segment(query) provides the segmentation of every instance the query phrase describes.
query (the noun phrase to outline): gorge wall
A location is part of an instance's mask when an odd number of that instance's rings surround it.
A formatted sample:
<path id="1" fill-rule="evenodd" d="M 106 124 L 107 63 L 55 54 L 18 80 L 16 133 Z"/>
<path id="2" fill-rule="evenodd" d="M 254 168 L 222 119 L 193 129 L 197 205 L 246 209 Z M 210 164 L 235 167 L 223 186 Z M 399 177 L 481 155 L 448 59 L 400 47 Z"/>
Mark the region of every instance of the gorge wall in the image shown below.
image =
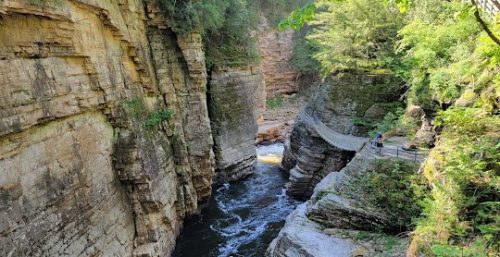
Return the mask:
<path id="1" fill-rule="evenodd" d="M 269 22 L 266 18 L 262 18 L 257 35 L 258 44 L 258 49 L 262 57 L 262 70 L 266 87 L 265 89 L 268 99 L 278 95 L 287 94 L 291 94 L 297 92 L 299 88 L 298 81 L 298 72 L 293 69 L 290 64 L 293 55 L 294 39 L 293 41 L 295 30 L 288 30 L 280 32 L 272 25 Z"/>
<path id="2" fill-rule="evenodd" d="M 289 133 L 296 117 L 302 104 L 302 100 L 298 96 L 301 74 L 291 66 L 294 53 L 294 49 L 297 39 L 297 32 L 293 30 L 278 31 L 275 26 L 267 18 L 263 17 L 260 22 L 257 33 L 257 47 L 261 56 L 261 69 L 263 74 L 264 86 L 262 92 L 265 98 L 262 104 L 265 109 L 262 116 L 259 116 L 258 121 L 259 127 L 257 137 L 257 143 L 282 141 Z"/>
<path id="3" fill-rule="evenodd" d="M 257 129 L 257 116 L 260 115 L 257 107 L 262 96 L 261 92 L 263 85 L 263 77 L 258 66 L 250 65 L 244 67 L 219 69 L 212 72 L 209 87 L 211 120 L 214 131 L 215 151 L 217 158 L 216 166 L 218 171 L 217 175 L 219 180 L 236 180 L 251 174 L 255 165 L 256 159 L 255 137 Z"/>
<path id="4" fill-rule="evenodd" d="M 244 106 L 253 98 L 251 87 L 259 83 L 258 70 L 226 71 L 213 74 L 210 87 L 226 91 L 241 111 L 239 123 L 249 123 L 242 130 L 229 135 L 233 124 L 224 123 L 225 118 L 215 115 L 213 129 L 210 123 L 206 94 L 208 80 L 201 38 L 196 32 L 178 35 L 171 30 L 154 0 L 94 0 L 42 1 L 35 5 L 33 1 L 0 0 L 0 160 L 0 256 L 168 256 L 173 248 L 184 217 L 194 214 L 210 196 L 213 177 L 216 166 L 224 173 L 228 166 L 242 164 L 243 173 L 247 174 L 254 161 L 253 141 L 256 130 L 253 111 Z M 221 151 L 227 145 L 231 151 L 242 146 L 239 159 L 225 159 L 227 154 Z M 215 136 L 217 157 L 213 151 L 213 131 Z M 231 174 L 239 172 L 232 169 Z"/>
<path id="5" fill-rule="evenodd" d="M 329 173 L 341 170 L 354 156 L 355 152 L 344 150 L 330 145 L 322 138 L 318 134 L 308 121 L 308 117 L 316 117 L 329 128 L 341 134 L 359 136 L 367 136 L 367 128 L 354 122 L 356 118 L 381 120 L 390 107 L 390 103 L 395 101 L 399 98 L 401 91 L 397 90 L 399 81 L 389 75 L 378 75 L 353 71 L 332 76 L 325 81 L 301 112 L 285 145 L 285 151 L 282 165 L 285 171 L 289 173 L 290 179 L 288 186 L 288 193 L 294 196 L 307 198 L 311 195 L 316 184 Z"/>

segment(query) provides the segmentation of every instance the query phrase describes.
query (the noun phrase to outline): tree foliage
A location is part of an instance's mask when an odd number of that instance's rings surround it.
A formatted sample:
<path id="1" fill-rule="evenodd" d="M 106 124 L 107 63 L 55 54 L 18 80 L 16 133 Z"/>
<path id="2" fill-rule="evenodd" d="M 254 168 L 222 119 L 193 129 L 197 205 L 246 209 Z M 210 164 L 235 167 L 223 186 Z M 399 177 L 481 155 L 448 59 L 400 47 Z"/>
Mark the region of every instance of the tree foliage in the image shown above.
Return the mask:
<path id="1" fill-rule="evenodd" d="M 313 3 L 309 3 L 299 9 L 293 11 L 286 19 L 282 21 L 278 24 L 278 28 L 281 30 L 289 29 L 290 28 L 295 29 L 299 29 L 303 27 L 304 25 L 312 20 L 315 14 L 316 9 L 316 5 Z"/>
<path id="2" fill-rule="evenodd" d="M 498 256 L 500 235 L 499 170 L 500 114 L 499 110 L 500 82 L 500 48 L 491 35 L 500 35 L 499 16 L 490 18 L 471 2 L 455 0 L 380 0 L 376 1 L 356 0 L 333 1 L 317 0 L 315 4 L 316 10 L 307 23 L 313 28 L 306 38 L 316 46 L 311 54 L 320 64 L 324 75 L 328 75 L 362 69 L 373 73 L 386 72 L 393 74 L 404 80 L 409 88 L 408 102 L 422 107 L 428 116 L 434 116 L 436 129 L 439 133 L 438 141 L 429 158 L 421 169 L 431 189 L 422 201 L 423 215 L 416 221 L 410 253 L 416 256 Z M 392 114 L 376 127 L 382 130 L 390 129 L 399 119 Z M 284 24 L 301 24 L 303 20 L 297 18 Z"/>
<path id="3" fill-rule="evenodd" d="M 210 69 L 215 66 L 239 66 L 257 62 L 259 57 L 255 44 L 255 31 L 260 20 L 264 16 L 274 24 L 292 10 L 303 4 L 306 0 L 295 0 L 291 1 L 283 0 L 233 0 L 229 1 L 225 0 L 159 0 L 164 11 L 169 25 L 173 31 L 179 34 L 189 33 L 195 31 L 202 34 L 206 52 L 207 60 L 207 65 Z"/>
<path id="4" fill-rule="evenodd" d="M 333 72 L 351 69 L 366 70 L 376 70 L 380 72 L 387 72 L 389 67 L 396 65 L 397 55 L 393 50 L 397 37 L 397 32 L 401 25 L 401 14 L 394 8 L 386 8 L 381 1 L 357 0 L 334 1 L 326 0 L 318 0 L 314 5 L 317 10 L 315 14 L 297 18 L 301 13 L 293 14 L 281 24 L 298 28 L 306 19 L 312 28 L 307 38 L 317 49 L 312 55 L 321 65 L 322 74 L 327 75 Z"/>

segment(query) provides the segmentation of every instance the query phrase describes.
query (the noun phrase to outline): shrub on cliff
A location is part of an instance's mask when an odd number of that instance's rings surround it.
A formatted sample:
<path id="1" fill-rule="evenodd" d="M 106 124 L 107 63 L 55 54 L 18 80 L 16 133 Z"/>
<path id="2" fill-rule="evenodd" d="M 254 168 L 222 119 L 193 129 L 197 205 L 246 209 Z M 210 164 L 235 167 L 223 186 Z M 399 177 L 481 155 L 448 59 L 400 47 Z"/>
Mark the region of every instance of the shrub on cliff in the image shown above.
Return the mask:
<path id="1" fill-rule="evenodd" d="M 417 220 L 408 256 L 498 256 L 500 236 L 499 202 L 500 118 L 498 97 L 500 93 L 500 45 L 497 41 L 500 34 L 500 17 L 487 14 L 475 5 L 475 1 L 407 0 L 388 0 L 374 1 L 345 12 L 338 11 L 360 1 L 338 0 L 333 1 L 317 0 L 318 6 L 324 5 L 325 9 L 319 8 L 314 20 L 318 25 L 318 29 L 313 31 L 308 39 L 318 41 L 323 49 L 319 49 L 315 56 L 320 62 L 324 71 L 329 72 L 345 68 L 372 67 L 386 68 L 405 81 L 409 87 L 408 102 L 423 108 L 427 114 L 435 117 L 436 130 L 438 134 L 436 145 L 421 169 L 426 180 L 431 189 L 422 202 L 424 207 L 423 216 Z M 382 15 L 363 16 L 367 9 L 374 7 L 385 14 L 383 3 L 394 3 L 406 13 L 394 26 L 387 27 L 392 34 L 384 34 L 382 28 L 391 23 L 380 23 Z M 384 47 L 389 42 L 397 48 Z M 377 32 L 377 37 L 372 36 L 371 32 Z M 359 31 L 349 31 L 355 27 Z"/>
<path id="2" fill-rule="evenodd" d="M 306 1 L 304 0 L 295 0 L 291 1 L 281 0 L 259 0 L 255 1 L 243 0 L 179 0 L 175 1 L 169 0 L 159 0 L 164 11 L 169 24 L 175 32 L 181 34 L 196 31 L 202 34 L 205 47 L 207 66 L 209 69 L 215 66 L 243 66 L 248 64 L 257 62 L 259 59 L 259 55 L 255 45 L 254 33 L 262 15 L 266 16 L 274 24 L 289 11 Z"/>
<path id="3" fill-rule="evenodd" d="M 392 221 L 391 227 L 398 233 L 408 231 L 415 227 L 415 218 L 420 216 L 422 209 L 419 202 L 423 199 L 426 189 L 424 179 L 417 174 L 418 166 L 414 163 L 403 161 L 380 160 L 376 162 L 375 168 L 359 177 L 355 178 L 352 184 L 354 189 L 358 195 L 362 195 L 364 203 L 379 209 L 388 215 L 388 220 Z"/>

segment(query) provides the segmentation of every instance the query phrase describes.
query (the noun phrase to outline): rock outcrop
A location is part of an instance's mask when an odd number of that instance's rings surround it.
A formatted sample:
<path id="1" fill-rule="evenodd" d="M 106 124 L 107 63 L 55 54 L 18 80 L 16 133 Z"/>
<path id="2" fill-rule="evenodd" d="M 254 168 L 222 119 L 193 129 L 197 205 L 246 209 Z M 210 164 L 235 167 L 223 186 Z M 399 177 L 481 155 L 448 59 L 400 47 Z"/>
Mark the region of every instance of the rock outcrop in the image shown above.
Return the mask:
<path id="1" fill-rule="evenodd" d="M 432 118 L 427 114 L 423 113 L 421 116 L 421 126 L 417 132 L 412 143 L 418 146 L 429 147 L 433 147 L 436 139 L 437 134 L 434 127 L 433 122 L 433 118 Z"/>
<path id="2" fill-rule="evenodd" d="M 215 165 L 212 134 L 206 96 L 207 74 L 200 34 L 194 33 L 177 35 L 171 30 L 154 0 L 80 0 L 60 1 L 0 0 L 0 129 L 0 256 L 168 256 L 173 248 L 184 217 L 196 213 L 210 195 Z M 253 144 L 254 138 L 249 138 L 250 130 L 257 132 L 248 108 L 242 111 L 240 123 L 250 121 L 239 135 Z M 247 144 L 242 158 L 224 161 L 235 166 L 240 160 L 245 168 L 253 164 L 253 146 Z M 242 75 L 243 85 L 227 88 L 240 95 L 243 86 L 253 86 L 250 75 L 236 73 L 228 77 Z M 239 143 L 216 136 L 217 143 L 240 147 Z M 220 136 L 230 130 L 225 123 L 219 123 L 216 128 Z M 220 81 L 221 88 L 232 83 Z M 242 99 L 254 99 L 250 94 Z"/>
<path id="3" fill-rule="evenodd" d="M 262 104 L 262 114 L 258 119 L 259 130 L 257 136 L 257 143 L 262 143 L 283 142 L 290 131 L 294 120 L 297 116 L 299 110 L 302 105 L 302 100 L 296 94 L 299 90 L 300 75 L 291 65 L 295 41 L 295 30 L 277 31 L 276 25 L 270 24 L 267 18 L 262 17 L 256 34 L 257 38 L 257 47 L 261 57 L 260 67 L 262 71 L 264 83 L 261 91 L 264 96 L 264 101 L 260 103 L 259 108 Z M 277 102 L 274 106 L 266 103 L 271 101 Z"/>
<path id="4" fill-rule="evenodd" d="M 331 228 L 326 228 L 323 224 L 310 220 L 307 216 L 307 202 L 300 205 L 288 216 L 284 227 L 280 232 L 277 238 L 272 241 L 266 251 L 265 257 L 374 257 L 378 256 L 399 257 L 405 257 L 405 251 L 408 245 L 408 239 L 389 236 L 381 234 L 362 231 Z"/>
<path id="5" fill-rule="evenodd" d="M 256 116 L 257 115 L 255 107 L 258 103 L 259 99 L 251 96 L 258 94 L 257 90 L 262 87 L 262 75 L 258 67 L 252 65 L 245 67 L 220 69 L 212 72 L 209 88 L 210 102 L 210 113 L 214 134 L 217 174 L 218 180 L 227 180 L 232 181 L 247 176 L 252 173 L 256 162 L 256 157 L 255 138 L 257 130 Z"/>
<path id="6" fill-rule="evenodd" d="M 316 184 L 329 173 L 339 171 L 354 157 L 355 151 L 342 149 L 331 145 L 324 140 L 311 125 L 306 117 L 315 117 L 326 126 L 332 130 L 345 135 L 366 136 L 367 128 L 354 122 L 355 118 L 362 118 L 368 115 L 372 118 L 384 116 L 388 103 L 397 100 L 400 95 L 393 85 L 397 85 L 398 81 L 389 75 L 377 75 L 351 72 L 337 75 L 326 80 L 302 111 L 294 126 L 293 130 L 285 145 L 285 150 L 282 167 L 290 176 L 290 181 L 288 185 L 288 193 L 293 196 L 307 198 L 311 195 Z"/>
<path id="7" fill-rule="evenodd" d="M 319 257 L 375 256 L 383 252 L 385 256 L 404 256 L 408 243 L 407 239 L 394 237 L 376 233 L 373 231 L 380 231 L 392 228 L 393 221 L 389 217 L 388 213 L 365 199 L 366 197 L 359 193 L 353 183 L 356 178 L 375 168 L 375 160 L 393 158 L 376 154 L 369 146 L 365 146 L 340 172 L 333 172 L 326 176 L 316 187 L 310 200 L 298 207 L 287 219 L 285 226 L 281 231 L 279 235 L 270 245 L 265 256 L 272 257 L 296 257 L 300 256 Z"/>
<path id="8" fill-rule="evenodd" d="M 299 74 L 291 66 L 291 62 L 293 54 L 294 40 L 294 30 L 287 30 L 279 33 L 276 28 L 271 25 L 267 19 L 263 17 L 259 25 L 259 30 L 257 34 L 257 46 L 262 58 L 261 64 L 265 82 L 267 98 L 271 98 L 279 95 L 296 93 L 299 88 L 298 80 Z"/>

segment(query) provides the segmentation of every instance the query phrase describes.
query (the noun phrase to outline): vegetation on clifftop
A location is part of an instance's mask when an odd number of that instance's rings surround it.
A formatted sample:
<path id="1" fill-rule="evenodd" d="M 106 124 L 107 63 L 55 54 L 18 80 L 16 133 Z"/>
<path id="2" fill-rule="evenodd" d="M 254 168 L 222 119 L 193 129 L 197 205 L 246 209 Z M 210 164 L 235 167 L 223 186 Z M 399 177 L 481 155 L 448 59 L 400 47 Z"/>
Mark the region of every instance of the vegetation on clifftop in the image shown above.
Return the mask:
<path id="1" fill-rule="evenodd" d="M 296 0 L 292 1 L 282 0 L 234 0 L 230 1 L 224 0 L 158 0 L 161 4 L 162 8 L 171 27 L 176 33 L 181 34 L 196 31 L 202 34 L 205 47 L 207 65 L 209 69 L 215 66 L 223 67 L 228 66 L 242 66 L 256 62 L 260 59 L 255 44 L 255 31 L 263 15 L 274 24 L 286 15 L 286 13 L 303 4 L 307 0 Z"/>
<path id="2" fill-rule="evenodd" d="M 373 72 L 387 72 L 402 79 L 408 87 L 406 102 L 411 106 L 418 106 L 430 117 L 434 117 L 434 125 L 438 135 L 436 145 L 421 168 L 422 174 L 430 188 L 422 201 L 423 215 L 414 217 L 415 224 L 408 256 L 498 256 L 500 245 L 500 195 L 499 191 L 500 153 L 500 46 L 495 40 L 500 34 L 500 18 L 484 12 L 475 5 L 475 1 L 407 0 L 384 1 L 348 0 L 317 0 L 315 4 L 316 10 L 309 23 L 314 27 L 306 38 L 317 47 L 311 55 L 320 63 L 323 74 L 327 75 L 352 69 L 361 69 Z M 378 124 L 370 124 L 378 129 L 398 127 L 406 118 L 404 112 L 398 111 L 400 117 L 394 114 Z"/>
<path id="3" fill-rule="evenodd" d="M 380 160 L 376 162 L 374 169 L 363 174 L 363 176 L 357 177 L 351 182 L 354 191 L 359 195 L 364 195 L 363 203 L 380 209 L 388 214 L 388 219 L 393 222 L 391 225 L 396 233 L 405 232 L 415 227 L 415 218 L 420 216 L 422 212 L 422 208 L 419 204 L 423 197 L 426 188 L 424 184 L 423 178 L 416 174 L 418 167 L 413 163 L 405 161 Z"/>

